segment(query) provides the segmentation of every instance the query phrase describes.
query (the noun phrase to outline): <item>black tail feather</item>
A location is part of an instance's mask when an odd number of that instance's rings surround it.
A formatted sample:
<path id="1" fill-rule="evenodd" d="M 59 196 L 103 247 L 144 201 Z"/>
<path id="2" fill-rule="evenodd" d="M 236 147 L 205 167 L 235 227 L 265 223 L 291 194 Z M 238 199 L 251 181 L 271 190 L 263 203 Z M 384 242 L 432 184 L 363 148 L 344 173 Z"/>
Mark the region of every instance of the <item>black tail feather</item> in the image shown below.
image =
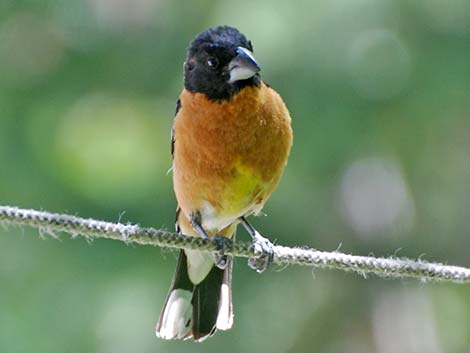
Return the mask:
<path id="1" fill-rule="evenodd" d="M 192 302 L 193 306 L 193 318 L 192 331 L 194 339 L 198 340 L 207 336 L 211 336 L 215 332 L 219 310 L 221 287 L 225 271 L 214 266 L 205 279 L 200 284 L 196 285 L 193 294 Z"/>
<path id="2" fill-rule="evenodd" d="M 201 283 L 194 285 L 190 280 L 187 269 L 187 257 L 184 251 L 180 251 L 178 262 L 174 277 L 163 309 L 156 327 L 157 336 L 167 339 L 182 338 L 193 338 L 197 341 L 201 341 L 213 335 L 217 328 L 219 315 L 222 311 L 223 325 L 219 329 L 226 329 L 231 326 L 232 318 L 231 289 L 231 280 L 232 264 L 233 260 L 229 258 L 227 266 L 224 271 L 214 266 L 206 277 Z M 181 294 L 185 292 L 188 296 L 188 305 L 192 306 L 192 316 L 188 317 L 189 321 L 185 322 L 185 329 L 177 325 L 175 330 L 175 324 L 178 320 L 179 315 L 173 319 L 168 319 L 168 314 L 165 316 L 166 311 L 171 312 L 172 300 L 174 303 L 175 293 Z"/>

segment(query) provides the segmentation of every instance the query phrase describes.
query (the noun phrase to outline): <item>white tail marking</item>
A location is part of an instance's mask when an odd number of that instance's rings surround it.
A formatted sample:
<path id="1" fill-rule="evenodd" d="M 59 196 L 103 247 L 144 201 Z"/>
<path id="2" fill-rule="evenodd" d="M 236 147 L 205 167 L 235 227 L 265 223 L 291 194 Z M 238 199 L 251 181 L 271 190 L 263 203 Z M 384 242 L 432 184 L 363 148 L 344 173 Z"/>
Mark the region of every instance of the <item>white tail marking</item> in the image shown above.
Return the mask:
<path id="1" fill-rule="evenodd" d="M 220 301 L 219 311 L 216 325 L 218 329 L 223 330 L 227 330 L 231 328 L 233 324 L 233 315 L 231 306 L 232 304 L 230 300 L 230 290 L 228 284 L 222 284 L 221 288 Z"/>
<path id="2" fill-rule="evenodd" d="M 176 289 L 171 292 L 166 305 L 163 315 L 162 324 L 160 330 L 156 332 L 157 337 L 164 339 L 182 339 L 186 337 L 191 329 L 192 307 L 191 301 L 192 297 L 192 292 L 181 289 Z"/>

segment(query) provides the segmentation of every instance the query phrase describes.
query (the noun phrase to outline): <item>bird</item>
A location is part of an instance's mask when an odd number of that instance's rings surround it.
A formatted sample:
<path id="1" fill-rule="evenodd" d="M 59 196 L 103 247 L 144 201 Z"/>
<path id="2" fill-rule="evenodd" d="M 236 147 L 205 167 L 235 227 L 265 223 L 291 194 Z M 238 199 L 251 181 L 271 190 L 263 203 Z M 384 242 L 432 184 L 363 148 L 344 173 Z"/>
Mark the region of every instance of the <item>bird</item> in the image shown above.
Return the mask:
<path id="1" fill-rule="evenodd" d="M 180 250 L 176 270 L 156 328 L 156 336 L 165 339 L 193 339 L 199 343 L 211 336 L 218 330 L 229 330 L 233 324 L 232 292 L 231 287 L 233 258 L 223 254 L 223 249 L 235 236 L 237 226 L 241 224 L 252 238 L 254 249 L 261 255 L 249 261 L 249 265 L 258 272 L 264 271 L 273 261 L 273 244 L 259 233 L 246 219 L 252 215 L 258 215 L 278 184 L 285 168 L 293 140 L 290 114 L 281 96 L 261 79 L 259 65 L 254 55 L 251 41 L 234 27 L 224 25 L 211 28 L 197 35 L 188 47 L 184 68 L 184 87 L 178 99 L 171 135 L 173 184 L 177 202 L 176 221 L 176 232 L 190 236 L 216 239 L 220 251 L 215 254 L 186 249 Z"/>

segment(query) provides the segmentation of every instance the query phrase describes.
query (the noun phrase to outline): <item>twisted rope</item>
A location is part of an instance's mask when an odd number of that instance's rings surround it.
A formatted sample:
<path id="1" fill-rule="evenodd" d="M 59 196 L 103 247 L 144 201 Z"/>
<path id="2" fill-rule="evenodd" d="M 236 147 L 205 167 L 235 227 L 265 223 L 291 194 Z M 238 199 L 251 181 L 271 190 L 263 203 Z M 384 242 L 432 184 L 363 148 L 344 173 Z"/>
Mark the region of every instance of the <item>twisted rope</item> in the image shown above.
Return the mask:
<path id="1" fill-rule="evenodd" d="M 149 228 L 143 228 L 136 225 L 127 225 L 81 218 L 75 216 L 30 210 L 6 206 L 0 206 L 0 223 L 22 226 L 28 226 L 52 233 L 63 232 L 76 236 L 82 236 L 90 238 L 105 238 L 118 240 L 130 243 L 180 249 L 195 249 L 213 252 L 218 250 L 217 244 L 214 240 L 191 237 L 159 229 Z M 421 260 L 412 260 L 404 258 L 381 258 L 349 255 L 338 252 L 327 252 L 306 248 L 293 248 L 282 246 L 274 246 L 274 263 L 280 265 L 301 265 L 355 272 L 362 275 L 374 274 L 380 277 L 405 278 L 417 278 L 423 281 L 440 281 L 460 283 L 470 283 L 470 269 L 454 266 L 449 266 L 437 263 L 431 263 Z M 227 245 L 224 252 L 236 257 L 255 258 L 263 254 L 257 253 L 251 244 L 237 241 Z"/>

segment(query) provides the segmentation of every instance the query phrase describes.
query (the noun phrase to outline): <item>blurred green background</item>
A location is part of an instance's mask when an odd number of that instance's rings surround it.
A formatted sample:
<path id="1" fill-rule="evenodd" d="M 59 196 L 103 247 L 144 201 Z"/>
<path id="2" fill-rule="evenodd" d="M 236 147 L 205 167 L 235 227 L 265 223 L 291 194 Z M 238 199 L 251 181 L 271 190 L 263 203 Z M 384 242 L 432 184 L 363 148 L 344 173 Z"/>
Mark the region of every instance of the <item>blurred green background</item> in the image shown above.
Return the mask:
<path id="1" fill-rule="evenodd" d="M 281 93 L 292 114 L 295 142 L 283 180 L 264 210 L 267 216 L 253 220 L 258 229 L 282 245 L 302 245 L 357 254 L 396 255 L 470 266 L 470 3 L 465 0 L 380 0 L 262 1 L 74 0 L 0 1 L 0 203 L 109 220 L 173 229 L 175 202 L 171 186 L 169 136 L 176 100 L 182 87 L 182 67 L 188 42 L 200 31 L 217 24 L 235 25 L 253 41 L 264 79 Z M 274 269 L 262 275 L 250 271 L 242 259 L 236 259 L 234 274 L 235 327 L 199 345 L 192 342 L 163 342 L 154 337 L 154 327 L 166 294 L 175 265 L 177 252 L 104 240 L 88 241 L 61 236 L 59 241 L 44 233 L 42 238 L 33 230 L 10 227 L 0 228 L 0 352 L 275 352 L 310 352 L 447 353 L 468 352 L 470 345 L 470 286 L 431 284 L 408 280 L 381 280 L 337 272 L 297 268 Z"/>

